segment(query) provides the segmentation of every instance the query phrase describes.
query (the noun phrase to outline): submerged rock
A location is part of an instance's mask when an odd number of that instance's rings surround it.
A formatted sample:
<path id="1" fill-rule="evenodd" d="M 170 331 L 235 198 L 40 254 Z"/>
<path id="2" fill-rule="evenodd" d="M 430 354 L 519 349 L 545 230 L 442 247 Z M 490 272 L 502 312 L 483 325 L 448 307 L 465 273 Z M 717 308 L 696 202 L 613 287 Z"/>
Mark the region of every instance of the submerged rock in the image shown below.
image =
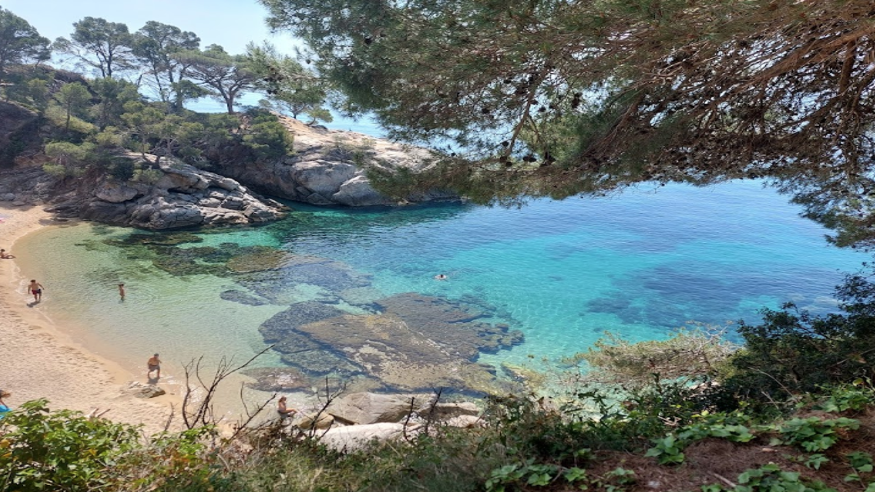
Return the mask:
<path id="1" fill-rule="evenodd" d="M 275 367 L 270 368 L 251 368 L 243 370 L 242 374 L 254 378 L 255 382 L 250 382 L 245 385 L 250 388 L 263 391 L 278 392 L 285 392 L 304 389 L 309 390 L 311 387 L 310 379 L 299 370 L 288 367 Z"/>
<path id="2" fill-rule="evenodd" d="M 253 306 L 259 306 L 269 304 L 269 302 L 263 299 L 242 291 L 236 290 L 225 290 L 220 295 L 221 299 L 239 303 L 241 304 Z"/>
<path id="3" fill-rule="evenodd" d="M 227 267 L 231 272 L 238 273 L 244 273 L 278 269 L 282 266 L 287 256 L 283 251 L 273 248 L 262 246 L 254 246 L 247 249 L 241 254 L 235 256 L 228 261 Z"/>
<path id="4" fill-rule="evenodd" d="M 534 390 L 542 388 L 547 383 L 547 375 L 544 373 L 533 369 L 518 365 L 503 362 L 501 365 L 502 370 L 516 380 L 525 384 L 529 389 Z"/>
<path id="5" fill-rule="evenodd" d="M 434 341 L 413 330 L 400 318 L 390 315 L 345 315 L 343 316 L 301 326 L 298 330 L 304 332 L 311 339 L 329 348 L 332 352 L 341 354 L 367 374 L 379 380 L 389 388 L 399 390 L 427 390 L 437 387 L 448 387 L 479 392 L 492 392 L 499 388 L 493 384 L 495 378 L 488 368 L 470 363 L 471 353 L 477 350 L 470 346 L 462 347 L 452 352 Z M 462 351 L 466 356 L 459 356 Z"/>
<path id="6" fill-rule="evenodd" d="M 141 245 L 152 246 L 156 245 L 161 246 L 174 246 L 182 244 L 203 242 L 203 238 L 190 232 L 175 232 L 173 233 L 137 233 L 131 234 L 123 239 L 112 239 L 107 241 L 108 244 L 123 246 Z"/>
<path id="7" fill-rule="evenodd" d="M 491 351 L 507 348 L 522 341 L 522 333 L 509 330 L 508 325 L 498 325 L 477 321 L 482 314 L 462 304 L 438 298 L 408 293 L 376 300 L 373 305 L 385 310 L 379 314 L 350 314 L 336 307 L 314 301 L 295 304 L 264 323 L 259 329 L 266 341 L 282 354 L 282 359 L 310 374 L 338 374 L 344 377 L 361 376 L 379 381 L 386 390 L 412 391 L 431 390 L 437 387 L 448 387 L 467 392 L 490 393 L 506 389 L 496 378 L 494 367 L 475 363 L 481 351 Z"/>
<path id="8" fill-rule="evenodd" d="M 321 263 L 305 263 L 286 266 L 284 270 L 285 277 L 295 283 L 302 283 L 319 286 L 333 292 L 356 287 L 365 287 L 371 285 L 370 276 L 356 271 L 344 263 L 329 260 Z"/>
<path id="9" fill-rule="evenodd" d="M 320 348 L 304 349 L 299 348 L 282 354 L 281 360 L 290 365 L 300 368 L 315 377 L 319 376 L 336 375 L 345 378 L 367 377 L 365 369 L 351 360 L 343 354 L 339 354 L 329 349 Z M 278 344 L 274 348 L 278 350 L 288 348 L 288 344 Z M 386 387 L 381 384 L 381 388 Z"/>
<path id="10" fill-rule="evenodd" d="M 413 293 L 405 293 L 376 301 L 376 305 L 384 309 L 386 313 L 394 314 L 405 321 L 411 329 L 433 340 L 448 350 L 455 351 L 458 355 L 474 360 L 480 352 L 495 352 L 503 348 L 507 348 L 523 342 L 523 333 L 517 330 L 510 331 L 507 324 L 493 324 L 475 321 L 484 315 L 476 311 L 471 311 L 463 304 L 439 298 Z"/>
<path id="11" fill-rule="evenodd" d="M 294 304 L 286 310 L 276 314 L 261 325 L 259 330 L 267 343 L 274 343 L 281 342 L 287 337 L 301 334 L 295 331 L 303 325 L 343 315 L 345 312 L 335 307 L 312 301 Z"/>
<path id="12" fill-rule="evenodd" d="M 218 265 L 197 262 L 192 260 L 192 258 L 184 255 L 170 255 L 166 256 L 158 256 L 151 261 L 155 267 L 177 276 L 194 275 L 222 275 L 224 268 Z"/>
<path id="13" fill-rule="evenodd" d="M 279 266 L 244 273 L 234 278 L 237 283 L 259 296 L 269 300 L 275 304 L 286 304 L 300 301 L 301 297 L 290 296 L 289 286 L 308 286 L 313 290 L 322 290 L 321 301 L 337 303 L 341 299 L 334 293 L 347 289 L 371 286 L 371 276 L 358 272 L 345 263 L 315 256 L 306 256 L 284 253 Z"/>

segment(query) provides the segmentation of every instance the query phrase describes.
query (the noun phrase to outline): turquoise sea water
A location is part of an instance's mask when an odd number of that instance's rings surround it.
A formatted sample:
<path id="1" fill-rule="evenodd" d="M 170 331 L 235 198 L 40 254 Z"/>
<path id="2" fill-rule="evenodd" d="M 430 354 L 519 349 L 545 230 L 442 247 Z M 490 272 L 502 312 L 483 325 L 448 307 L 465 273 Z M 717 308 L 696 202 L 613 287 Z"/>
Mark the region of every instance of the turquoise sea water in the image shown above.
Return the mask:
<path id="1" fill-rule="evenodd" d="M 488 311 L 490 321 L 506 323 L 525 334 L 525 342 L 511 349 L 481 356 L 481 362 L 554 365 L 561 358 L 586 349 L 608 330 L 634 340 L 657 339 L 692 320 L 719 325 L 740 319 L 758 321 L 757 310 L 790 301 L 818 313 L 835 309 L 832 293 L 844 273 L 856 271 L 868 255 L 827 245 L 822 227 L 798 216 L 799 208 L 757 183 L 735 182 L 704 189 L 678 185 L 629 191 L 610 198 L 574 198 L 563 201 L 536 200 L 517 210 L 457 204 L 393 209 L 328 209 L 293 205 L 296 210 L 287 220 L 266 226 L 225 229 L 201 234 L 203 241 L 181 247 L 267 246 L 300 255 L 312 255 L 338 260 L 371 280 L 361 295 L 375 297 L 411 292 L 473 303 Z M 248 357 L 265 347 L 257 327 L 293 302 L 313 300 L 336 303 L 336 298 L 323 287 L 292 281 L 271 284 L 273 303 L 254 307 L 219 297 L 224 290 L 242 290 L 234 278 L 209 275 L 175 276 L 158 269 L 134 249 L 111 245 L 105 240 L 125 237 L 133 231 L 87 223 L 44 230 L 16 244 L 17 251 L 26 251 L 21 274 L 41 281 L 47 288 L 44 302 L 35 308 L 75 329 L 75 336 L 87 346 L 138 371 L 152 352 L 161 352 L 171 378 L 179 376 L 179 364 L 204 354 L 208 362 L 223 356 Z M 126 282 L 127 300 L 119 303 L 115 284 Z M 267 354 L 258 365 L 280 365 L 277 354 Z M 432 277 L 440 272 L 450 277 L 442 282 Z"/>

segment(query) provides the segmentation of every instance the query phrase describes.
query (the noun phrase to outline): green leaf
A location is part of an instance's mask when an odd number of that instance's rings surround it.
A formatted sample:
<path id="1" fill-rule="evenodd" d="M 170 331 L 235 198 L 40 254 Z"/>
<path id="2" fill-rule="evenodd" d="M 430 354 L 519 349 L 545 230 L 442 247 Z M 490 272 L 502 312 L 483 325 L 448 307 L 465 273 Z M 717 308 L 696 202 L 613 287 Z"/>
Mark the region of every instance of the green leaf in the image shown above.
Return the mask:
<path id="1" fill-rule="evenodd" d="M 822 464 L 829 462 L 829 458 L 821 454 L 814 454 L 809 457 L 807 461 L 805 461 L 805 467 L 812 468 L 818 471 Z"/>
<path id="2" fill-rule="evenodd" d="M 586 477 L 586 470 L 575 467 L 573 467 L 569 469 L 564 473 L 564 478 L 569 482 L 573 482 L 587 478 Z"/>
<path id="3" fill-rule="evenodd" d="M 543 486 L 547 485 L 551 482 L 552 478 L 549 474 L 545 473 L 535 473 L 530 476 L 527 482 L 528 485 Z"/>

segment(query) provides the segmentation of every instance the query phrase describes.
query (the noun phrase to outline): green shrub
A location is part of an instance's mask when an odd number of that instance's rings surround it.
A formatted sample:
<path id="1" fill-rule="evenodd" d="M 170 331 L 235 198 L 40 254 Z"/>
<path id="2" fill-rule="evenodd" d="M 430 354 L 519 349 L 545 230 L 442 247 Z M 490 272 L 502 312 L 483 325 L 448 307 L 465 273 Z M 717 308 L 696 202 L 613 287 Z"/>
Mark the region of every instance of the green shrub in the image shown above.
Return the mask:
<path id="1" fill-rule="evenodd" d="M 738 476 L 738 486 L 731 490 L 738 492 L 775 491 L 802 492 L 835 492 L 835 489 L 827 487 L 820 481 L 808 481 L 801 479 L 799 473 L 782 471 L 778 465 L 768 464 L 758 469 L 748 470 Z"/>
<path id="2" fill-rule="evenodd" d="M 626 388 L 647 386 L 656 381 L 676 381 L 687 382 L 708 380 L 717 376 L 719 366 L 739 348 L 725 339 L 726 330 L 707 326 L 694 326 L 674 331 L 668 339 L 637 342 L 631 342 L 616 334 L 608 332 L 585 352 L 577 354 L 565 362 L 572 363 L 586 362 L 589 370 L 584 378 L 600 383 L 623 384 Z"/>
<path id="3" fill-rule="evenodd" d="M 852 412 L 856 413 L 865 411 L 870 406 L 875 404 L 875 391 L 870 384 L 865 383 L 863 379 L 859 379 L 850 384 L 844 384 L 834 387 L 825 389 L 829 396 L 819 404 L 819 408 L 827 412 Z"/>
<path id="4" fill-rule="evenodd" d="M 155 169 L 145 169 L 141 168 L 139 169 L 135 169 L 133 179 L 134 181 L 146 184 L 153 184 L 157 183 L 160 178 L 165 174 L 159 170 Z"/>
<path id="5" fill-rule="evenodd" d="M 742 322 L 738 330 L 745 342 L 745 347 L 732 356 L 731 361 L 734 371 L 725 381 L 725 389 L 739 398 L 770 403 L 784 401 L 803 393 L 818 393 L 821 388 L 850 383 L 860 379 L 872 379 L 875 374 L 875 285 L 870 280 L 871 276 L 851 275 L 835 290 L 842 312 L 818 317 L 787 303 L 781 311 L 763 310 L 764 323 L 757 325 L 748 325 Z"/>
<path id="6" fill-rule="evenodd" d="M 134 178 L 135 172 L 135 163 L 129 159 L 115 159 L 111 167 L 110 172 L 111 176 L 117 180 L 122 182 L 126 182 Z"/>
<path id="7" fill-rule="evenodd" d="M 165 433 L 153 437 L 151 442 L 127 454 L 114 471 L 118 478 L 122 490 L 177 491 L 229 491 L 246 490 L 236 484 L 232 473 L 226 476 L 226 471 L 220 460 L 221 448 L 211 446 L 216 431 L 213 427 L 207 426 L 176 433 Z"/>
<path id="8" fill-rule="evenodd" d="M 275 115 L 263 112 L 253 111 L 254 116 L 245 130 L 243 137 L 243 144 L 254 152 L 258 160 L 268 160 L 282 157 L 293 151 L 293 138 Z"/>
<path id="9" fill-rule="evenodd" d="M 63 107 L 54 104 L 49 104 L 44 115 L 57 127 L 62 129 L 66 127 L 66 122 L 67 114 Z M 75 133 L 84 135 L 92 133 L 97 130 L 96 126 L 82 119 L 71 115 L 69 125 L 69 131 Z"/>
<path id="10" fill-rule="evenodd" d="M 95 145 L 89 142 L 85 142 L 81 144 L 76 144 L 69 142 L 62 141 L 47 143 L 44 151 L 46 155 L 52 158 L 55 162 L 45 164 L 43 167 L 45 171 L 51 174 L 62 177 L 69 176 L 81 176 L 86 172 L 89 166 L 97 162 L 97 155 Z"/>
<path id="11" fill-rule="evenodd" d="M 138 428 L 99 418 L 87 418 L 80 413 L 65 410 L 49 413 L 46 399 L 26 403 L 0 420 L 0 435 L 4 436 L 0 444 L 0 490 L 32 491 L 55 490 L 89 490 L 108 483 L 111 469 L 122 456 L 137 444 Z"/>
<path id="12" fill-rule="evenodd" d="M 777 429 L 782 437 L 774 440 L 773 444 L 785 444 L 798 446 L 809 452 L 817 452 L 824 451 L 832 447 L 841 438 L 837 430 L 844 429 L 855 430 L 859 428 L 859 421 L 853 419 L 843 418 L 825 420 L 817 417 L 810 417 L 806 418 L 795 418 L 786 422 Z"/>

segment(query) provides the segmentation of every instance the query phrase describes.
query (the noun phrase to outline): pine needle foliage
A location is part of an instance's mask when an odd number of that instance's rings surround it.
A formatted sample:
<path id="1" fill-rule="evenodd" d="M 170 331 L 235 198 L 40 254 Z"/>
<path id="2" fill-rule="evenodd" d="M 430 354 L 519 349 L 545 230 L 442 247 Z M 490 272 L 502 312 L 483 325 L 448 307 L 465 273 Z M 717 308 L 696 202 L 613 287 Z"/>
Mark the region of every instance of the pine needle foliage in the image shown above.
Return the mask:
<path id="1" fill-rule="evenodd" d="M 875 10 L 870 0 L 606 0 L 571 2 L 555 0 L 416 0 L 402 2 L 359 0 L 260 0 L 270 11 L 269 25 L 304 38 L 311 51 L 308 55 L 320 74 L 336 83 L 348 97 L 347 112 L 372 111 L 395 138 L 442 143 L 447 157 L 422 183 L 442 182 L 484 202 L 518 195 L 563 197 L 579 193 L 600 193 L 643 181 L 709 183 L 736 178 L 772 178 L 805 205 L 810 215 L 840 229 L 840 242 L 861 244 L 875 236 L 875 224 L 868 195 L 874 188 L 872 164 L 875 103 Z"/>

